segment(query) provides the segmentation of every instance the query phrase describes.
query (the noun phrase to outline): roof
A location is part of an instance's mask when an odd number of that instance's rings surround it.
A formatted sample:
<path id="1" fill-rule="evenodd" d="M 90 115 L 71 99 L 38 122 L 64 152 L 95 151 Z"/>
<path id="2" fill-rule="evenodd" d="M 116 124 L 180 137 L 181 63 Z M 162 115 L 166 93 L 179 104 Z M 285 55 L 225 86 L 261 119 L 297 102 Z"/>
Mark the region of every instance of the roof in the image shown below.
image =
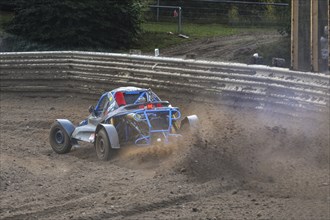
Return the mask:
<path id="1" fill-rule="evenodd" d="M 111 91 L 111 93 L 115 93 L 119 91 L 120 92 L 135 91 L 143 91 L 148 89 L 136 87 L 130 86 L 127 87 L 120 87 Z"/>

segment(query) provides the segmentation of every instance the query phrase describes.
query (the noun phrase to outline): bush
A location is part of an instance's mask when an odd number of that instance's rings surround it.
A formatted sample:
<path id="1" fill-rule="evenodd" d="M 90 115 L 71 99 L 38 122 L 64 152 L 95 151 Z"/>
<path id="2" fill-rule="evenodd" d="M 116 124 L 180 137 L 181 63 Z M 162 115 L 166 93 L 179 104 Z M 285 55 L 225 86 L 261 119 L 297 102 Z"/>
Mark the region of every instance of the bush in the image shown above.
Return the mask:
<path id="1" fill-rule="evenodd" d="M 0 5 L 0 11 L 13 11 L 17 8 L 19 8 L 24 1 L 28 1 L 26 0 L 1 0 Z"/>
<path id="2" fill-rule="evenodd" d="M 140 25 L 142 21 L 142 3 L 138 0 L 96 0 L 92 1 L 86 0 L 31 0 L 23 3 L 13 20 L 7 28 L 8 32 L 15 35 L 29 42 L 39 43 L 43 45 L 48 45 L 47 48 L 52 49 L 65 49 L 88 48 L 92 49 L 103 48 L 115 49 L 127 47 L 138 38 L 141 30 Z"/>

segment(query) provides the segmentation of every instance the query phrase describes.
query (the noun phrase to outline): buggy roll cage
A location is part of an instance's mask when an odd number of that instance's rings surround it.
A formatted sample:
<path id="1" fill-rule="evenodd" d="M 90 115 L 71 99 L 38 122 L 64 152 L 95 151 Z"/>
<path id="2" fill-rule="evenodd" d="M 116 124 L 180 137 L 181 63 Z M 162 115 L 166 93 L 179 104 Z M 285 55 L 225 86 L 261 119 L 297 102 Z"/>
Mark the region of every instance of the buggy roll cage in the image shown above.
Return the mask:
<path id="1" fill-rule="evenodd" d="M 102 110 L 99 109 L 103 107 L 102 105 L 101 107 L 104 98 L 108 97 L 108 98 L 111 102 L 113 98 L 114 99 L 119 107 L 123 105 L 128 105 L 125 99 L 124 94 L 129 95 L 140 94 L 136 100 L 132 103 L 129 104 L 137 104 L 139 103 L 139 99 L 144 96 L 146 97 L 146 101 L 149 102 L 161 101 L 161 100 L 150 88 L 146 90 L 128 91 L 121 91 L 109 92 L 105 92 L 100 98 L 96 106 L 94 111 L 97 113 L 98 113 Z"/>
<path id="2" fill-rule="evenodd" d="M 138 121 L 146 121 L 148 125 L 149 129 L 148 135 L 139 134 L 141 135 L 141 137 L 135 140 L 135 144 L 138 145 L 150 145 L 151 143 L 151 138 L 152 134 L 157 133 L 163 134 L 163 135 L 165 139 L 165 144 L 166 144 L 170 141 L 168 140 L 170 136 L 182 136 L 180 135 L 171 133 L 172 126 L 174 121 L 178 120 L 181 116 L 181 115 L 180 111 L 176 108 L 167 108 L 165 109 L 143 110 L 142 113 L 145 117 L 141 119 L 135 119 Z M 168 119 L 168 125 L 167 129 L 154 129 L 151 122 L 152 118 L 149 118 L 149 114 L 153 114 L 151 113 L 168 113 L 167 117 Z M 138 142 L 142 142 L 145 141 L 145 144 L 142 144 Z M 176 117 L 175 114 L 178 113 Z M 138 111 L 137 114 L 139 114 Z M 136 116 L 137 115 L 133 116 L 136 117 Z"/>
<path id="3" fill-rule="evenodd" d="M 132 113 L 132 118 L 135 122 L 140 123 L 138 122 L 143 122 L 149 127 L 146 134 L 142 133 L 138 127 L 130 126 L 137 131 L 139 136 L 134 142 L 137 146 L 145 146 L 151 144 L 151 136 L 157 133 L 163 135 L 164 141 L 166 145 L 169 141 L 169 137 L 174 136 L 178 137 L 180 134 L 171 133 L 172 129 L 173 123 L 181 118 L 181 114 L 178 108 L 172 107 L 161 107 L 163 108 L 145 109 L 138 109 Z M 168 124 L 162 128 L 154 128 L 152 121 L 158 119 L 152 117 L 162 114 L 166 114 L 167 122 Z M 124 125 L 125 137 L 124 137 L 126 142 L 128 141 L 130 136 L 129 125 L 126 123 L 119 123 L 116 127 L 116 129 Z M 150 104 L 156 104 L 156 102 Z M 137 105 L 132 105 L 135 106 Z"/>

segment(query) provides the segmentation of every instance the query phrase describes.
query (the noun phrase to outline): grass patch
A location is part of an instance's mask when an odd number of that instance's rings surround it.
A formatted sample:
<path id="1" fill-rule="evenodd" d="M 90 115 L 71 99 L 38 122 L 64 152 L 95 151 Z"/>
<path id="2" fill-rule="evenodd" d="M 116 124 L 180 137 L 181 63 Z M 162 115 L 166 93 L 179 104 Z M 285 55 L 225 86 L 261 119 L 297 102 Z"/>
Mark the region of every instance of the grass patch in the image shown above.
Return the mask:
<path id="1" fill-rule="evenodd" d="M 159 49 L 167 48 L 171 46 L 176 45 L 193 40 L 208 37 L 215 37 L 228 36 L 237 34 L 245 32 L 261 32 L 274 31 L 274 29 L 262 28 L 247 28 L 231 27 L 219 24 L 195 24 L 191 23 L 183 24 L 182 29 L 182 34 L 189 36 L 189 39 L 178 38 L 178 27 L 177 23 L 163 22 L 148 22 L 143 24 L 143 33 L 140 40 L 134 45 L 134 48 L 142 50 L 144 52 L 152 52 L 156 48 L 161 48 Z M 172 34 L 168 34 L 171 32 Z"/>
<path id="2" fill-rule="evenodd" d="M 216 36 L 226 36 L 236 34 L 239 30 L 234 28 L 223 26 L 225 25 L 213 24 L 195 24 L 189 23 L 182 26 L 182 30 L 183 34 L 187 35 L 193 38 L 209 37 Z M 143 24 L 143 29 L 147 32 L 165 33 L 169 32 L 178 33 L 178 28 L 177 24 L 173 23 L 158 22 L 158 23 L 154 22 L 151 22 Z"/>
<path id="3" fill-rule="evenodd" d="M 169 47 L 173 45 L 177 45 L 191 40 L 189 39 L 184 39 L 180 38 L 175 35 L 170 35 L 165 33 L 151 32 L 144 32 L 141 37 L 139 41 L 135 44 L 133 45 L 134 49 L 138 49 L 142 51 L 143 52 L 152 52 L 155 48 L 159 48 L 161 49 Z"/>
<path id="4" fill-rule="evenodd" d="M 182 34 L 189 36 L 189 39 L 185 39 L 178 37 L 178 27 L 176 23 L 162 22 L 149 22 L 143 24 L 143 33 L 138 43 L 134 45 L 136 49 L 140 49 L 144 52 L 152 52 L 156 48 L 165 48 L 192 40 L 201 38 L 205 37 L 224 36 L 233 35 L 239 32 L 239 29 L 232 28 L 217 24 L 208 24 L 204 25 L 198 24 L 185 24 L 182 28 Z"/>

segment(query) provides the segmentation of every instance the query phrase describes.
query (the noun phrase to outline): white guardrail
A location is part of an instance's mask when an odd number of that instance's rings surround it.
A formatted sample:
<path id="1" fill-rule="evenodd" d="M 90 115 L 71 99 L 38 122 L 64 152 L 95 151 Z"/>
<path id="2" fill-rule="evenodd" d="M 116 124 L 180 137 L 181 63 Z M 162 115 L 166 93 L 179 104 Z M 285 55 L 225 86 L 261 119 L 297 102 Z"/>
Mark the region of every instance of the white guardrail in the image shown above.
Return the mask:
<path id="1" fill-rule="evenodd" d="M 127 85 L 153 88 L 159 90 L 202 96 L 223 97 L 220 99 L 231 99 L 237 102 L 251 101 L 256 103 L 261 108 L 268 105 L 274 106 L 293 107 L 300 110 L 329 111 L 330 75 L 316 73 L 291 71 L 287 69 L 256 65 L 196 60 L 123 54 L 69 51 L 62 52 L 20 52 L 0 53 L 0 62 L 1 92 L 65 92 L 93 94 L 97 94 L 114 87 Z"/>

